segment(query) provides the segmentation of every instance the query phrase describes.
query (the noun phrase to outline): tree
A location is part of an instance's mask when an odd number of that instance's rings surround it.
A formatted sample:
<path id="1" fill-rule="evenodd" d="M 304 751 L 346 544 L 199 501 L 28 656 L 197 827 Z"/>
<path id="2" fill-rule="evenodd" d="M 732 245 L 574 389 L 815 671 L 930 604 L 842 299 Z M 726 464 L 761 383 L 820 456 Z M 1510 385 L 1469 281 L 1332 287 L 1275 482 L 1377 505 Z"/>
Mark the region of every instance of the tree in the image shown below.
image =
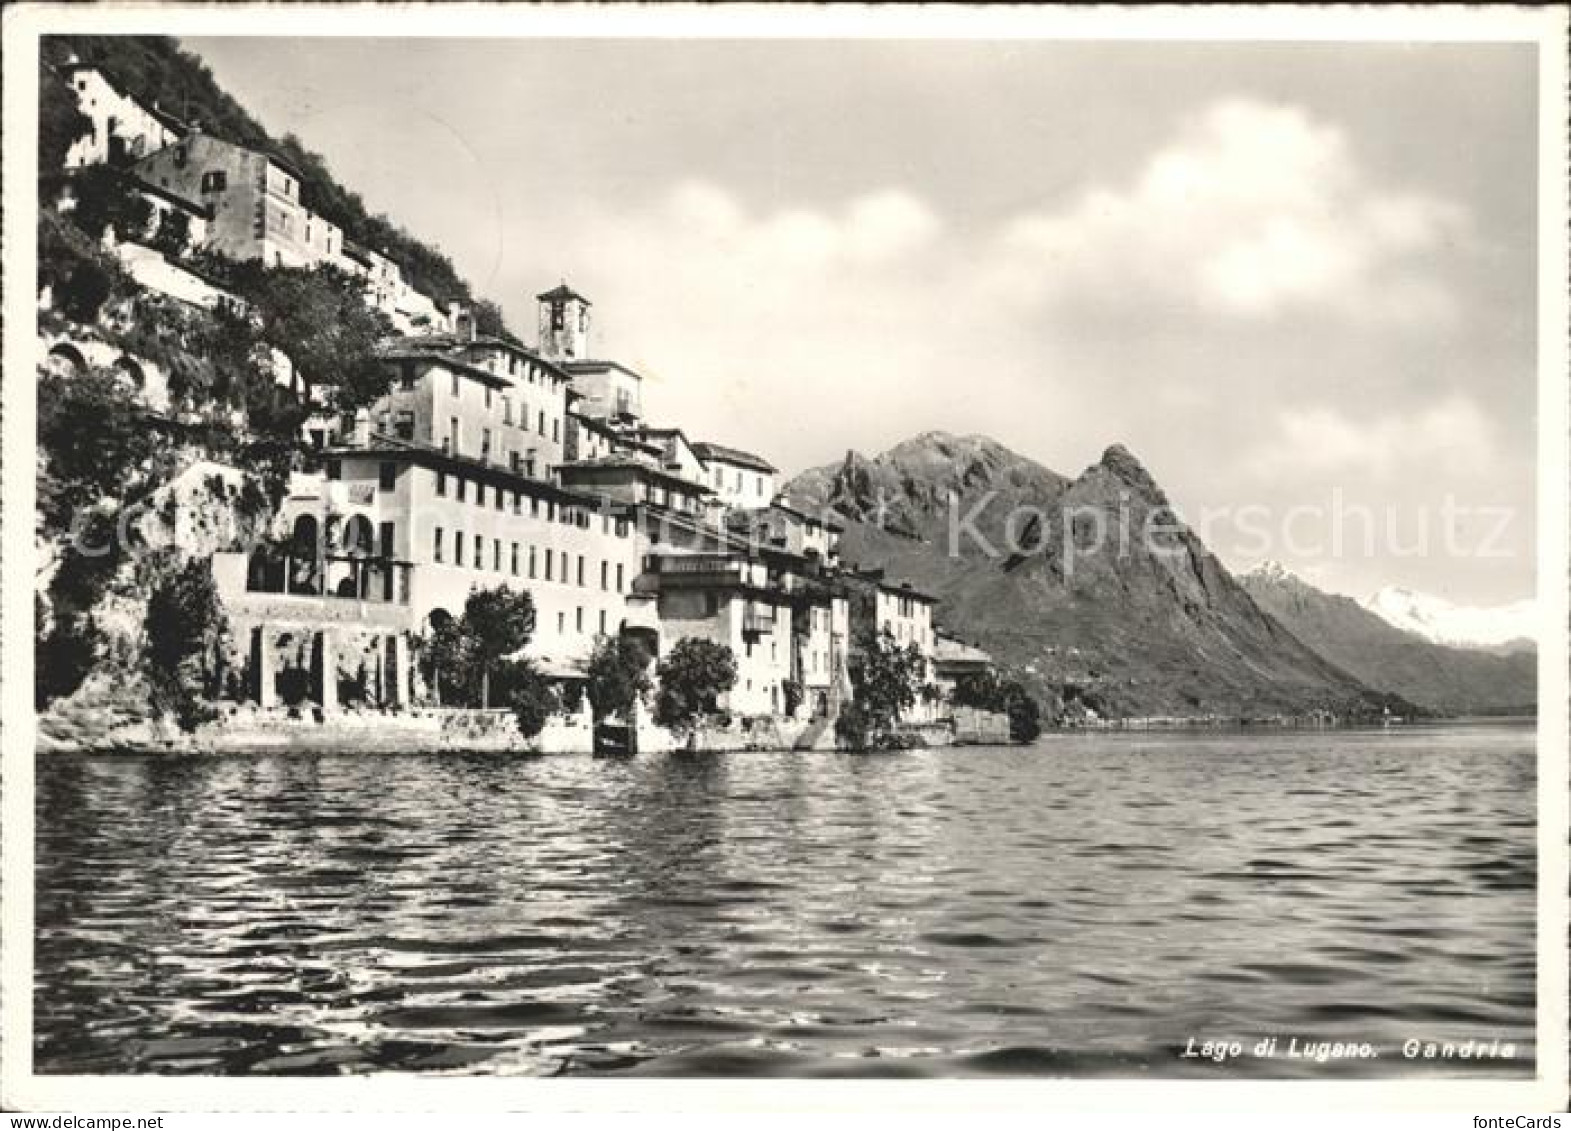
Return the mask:
<path id="1" fill-rule="evenodd" d="M 113 292 L 114 275 L 93 259 L 80 259 L 72 266 L 58 296 L 58 307 L 64 316 L 80 324 L 89 325 L 95 322 L 104 303 Z"/>
<path id="2" fill-rule="evenodd" d="M 489 589 L 473 589 L 468 596 L 461 624 L 461 632 L 469 641 L 468 656 L 477 669 L 482 709 L 490 706 L 490 677 L 504 659 L 524 649 L 533 635 L 536 623 L 536 612 L 532 597 L 525 591 L 499 586 Z"/>
<path id="3" fill-rule="evenodd" d="M 476 330 L 479 335 L 498 338 L 509 339 L 513 337 L 506 325 L 504 315 L 500 306 L 492 301 L 483 299 L 475 302 L 472 309 Z"/>
<path id="4" fill-rule="evenodd" d="M 156 707 L 174 711 L 182 729 L 189 730 L 211 715 L 206 700 L 212 670 L 208 663 L 227 631 L 227 623 L 211 570 L 211 559 L 194 559 L 166 575 L 153 588 L 147 604 L 143 655 Z"/>
<path id="5" fill-rule="evenodd" d="M 596 722 L 614 716 L 619 716 L 630 721 L 635 703 L 650 691 L 652 685 L 648 674 L 649 656 L 643 645 L 628 637 L 601 637 L 596 644 L 588 664 L 587 692 Z"/>
<path id="6" fill-rule="evenodd" d="M 428 631 L 421 643 L 422 666 L 426 680 L 435 693 L 439 705 L 468 705 L 474 697 L 467 681 L 473 667 L 467 653 L 467 641 L 461 630 L 460 622 L 441 608 L 430 613 Z"/>
<path id="7" fill-rule="evenodd" d="M 35 592 L 35 708 L 40 710 L 54 699 L 70 695 L 80 686 L 92 669 L 102 644 L 102 635 L 91 615 L 83 611 L 62 609 L 51 612 L 43 597 Z"/>
<path id="8" fill-rule="evenodd" d="M 1009 719 L 1011 739 L 1017 742 L 1031 742 L 1041 734 L 1041 706 L 1018 680 L 1004 678 L 991 668 L 977 673 L 969 673 L 957 681 L 954 696 L 955 704 L 981 710 L 1007 714 Z"/>
<path id="9" fill-rule="evenodd" d="M 1020 743 L 1033 742 L 1042 732 L 1040 704 L 1019 684 L 1012 681 L 1007 686 L 1006 711 L 1009 717 L 1011 740 Z"/>
<path id="10" fill-rule="evenodd" d="M 186 213 L 176 208 L 169 208 L 161 214 L 156 230 L 150 240 L 152 246 L 169 258 L 179 258 L 186 250 L 190 236 L 189 218 Z"/>
<path id="11" fill-rule="evenodd" d="M 71 147 L 79 138 L 91 135 L 92 121 L 80 111 L 76 97 L 61 74 L 46 63 L 41 52 L 39 70 L 39 170 L 41 178 L 60 170 Z"/>
<path id="12" fill-rule="evenodd" d="M 159 448 L 158 436 L 148 428 L 144 409 L 110 370 L 92 369 L 65 382 L 50 382 L 50 395 L 38 397 L 37 435 L 40 449 L 45 458 L 39 485 L 39 508 L 48 529 L 58 531 L 69 529 L 75 514 L 108 498 L 122 497 L 140 480 L 143 466 Z"/>
<path id="13" fill-rule="evenodd" d="M 654 718 L 656 722 L 691 741 L 700 722 L 718 714 L 718 699 L 734 686 L 737 674 L 735 657 L 728 646 L 703 639 L 690 637 L 679 640 L 659 666 Z"/>
<path id="14" fill-rule="evenodd" d="M 359 282 L 331 265 L 321 264 L 311 268 L 271 266 L 249 261 L 232 265 L 229 284 L 252 307 L 250 340 L 238 343 L 237 349 L 255 371 L 261 345 L 263 358 L 275 348 L 288 358 L 298 378 L 300 398 L 316 387 L 327 390 L 332 411 L 345 414 L 367 406 L 388 392 L 389 377 L 377 356 L 377 343 L 393 331 L 385 315 L 366 304 Z M 260 383 L 271 391 L 271 380 Z"/>
<path id="15" fill-rule="evenodd" d="M 877 745 L 887 744 L 901 715 L 915 704 L 926 666 L 920 650 L 913 644 L 901 647 L 886 629 L 877 633 L 868 633 L 863 636 L 849 666 L 854 700 L 859 707 L 860 720 L 865 722 L 865 738 Z"/>
<path id="16" fill-rule="evenodd" d="M 526 738 L 532 738 L 540 733 L 551 716 L 561 709 L 559 697 L 547 677 L 526 659 L 511 659 L 503 662 L 496 672 L 497 701 L 512 711 L 520 733 Z"/>
<path id="17" fill-rule="evenodd" d="M 462 616 L 455 618 L 440 609 L 431 613 L 429 630 L 422 642 L 422 664 L 429 682 L 436 688 L 439 703 L 452 706 L 490 707 L 492 699 L 492 685 L 495 678 L 523 679 L 513 657 L 526 648 L 535 628 L 536 612 L 529 593 L 499 585 L 495 588 L 470 590 Z M 507 705 L 503 687 L 497 686 L 496 702 Z"/>
<path id="18" fill-rule="evenodd" d="M 106 230 L 112 227 L 120 238 L 136 239 L 144 234 L 152 219 L 152 206 L 139 192 L 134 182 L 121 171 L 106 165 L 89 165 L 78 171 L 72 181 L 76 203 L 72 214 L 77 225 L 95 241 L 101 238 Z"/>

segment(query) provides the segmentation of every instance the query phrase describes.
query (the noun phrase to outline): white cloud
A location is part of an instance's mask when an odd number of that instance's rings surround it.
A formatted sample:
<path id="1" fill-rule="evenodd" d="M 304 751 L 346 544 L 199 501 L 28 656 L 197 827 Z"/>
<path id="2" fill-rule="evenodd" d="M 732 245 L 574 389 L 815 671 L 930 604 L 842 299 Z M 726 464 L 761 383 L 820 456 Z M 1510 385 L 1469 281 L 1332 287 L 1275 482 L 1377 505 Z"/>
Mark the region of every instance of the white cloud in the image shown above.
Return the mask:
<path id="1" fill-rule="evenodd" d="M 1385 482 L 1444 469 L 1449 475 L 1469 475 L 1488 469 L 1495 458 L 1492 425 L 1473 399 L 1454 393 L 1413 413 L 1363 418 L 1338 408 L 1316 407 L 1283 411 L 1275 421 L 1275 430 L 1246 455 L 1243 465 L 1249 474 L 1273 481 L 1297 478 L 1315 481 L 1341 475 Z"/>
<path id="2" fill-rule="evenodd" d="M 1476 408 L 1377 424 L 1314 405 L 1331 399 L 1302 384 L 1305 365 L 1274 366 L 1261 357 L 1301 356 L 1319 335 L 1352 325 L 1365 333 L 1358 356 L 1405 357 L 1389 319 L 1436 318 L 1452 300 L 1419 266 L 1462 227 L 1458 210 L 1436 198 L 1372 187 L 1342 130 L 1295 109 L 1232 99 L 1209 107 L 1138 165 L 1128 184 L 1090 188 L 1071 201 L 983 218 L 948 214 L 908 188 L 892 184 L 836 200 L 759 208 L 726 186 L 700 177 L 654 190 L 635 207 L 608 208 L 591 195 L 570 202 L 536 249 L 596 300 L 596 348 L 643 370 L 650 414 L 720 440 L 756 447 L 786 468 L 823 460 L 852 445 L 867 451 L 929 427 L 990 432 L 1067 468 L 1115 438 L 1135 442 L 1153 456 L 1181 436 L 1207 436 L 1220 448 L 1194 460 L 1302 484 L 1313 471 L 1391 474 L 1403 450 L 1437 451 L 1447 433 L 1468 453 L 1488 438 Z M 1218 407 L 1247 401 L 1270 427 L 1274 405 L 1300 405 L 1279 423 L 1267 453 L 1250 455 L 1257 427 L 1218 418 Z M 1171 451 L 1173 467 L 1191 458 Z"/>
<path id="3" fill-rule="evenodd" d="M 1002 233 L 1000 270 L 994 284 L 1026 301 L 1110 305 L 1122 310 L 1173 306 L 1236 319 L 1261 319 L 1305 308 L 1329 309 L 1359 320 L 1427 320 L 1449 310 L 1449 296 L 1425 269 L 1424 258 L 1463 232 L 1463 216 L 1453 204 L 1424 194 L 1388 191 L 1368 182 L 1342 132 L 1295 108 L 1237 99 L 1216 103 L 1194 117 L 1176 140 L 1150 158 L 1130 185 L 1120 189 L 1090 188 L 1068 207 L 1031 212 L 1014 220 Z"/>

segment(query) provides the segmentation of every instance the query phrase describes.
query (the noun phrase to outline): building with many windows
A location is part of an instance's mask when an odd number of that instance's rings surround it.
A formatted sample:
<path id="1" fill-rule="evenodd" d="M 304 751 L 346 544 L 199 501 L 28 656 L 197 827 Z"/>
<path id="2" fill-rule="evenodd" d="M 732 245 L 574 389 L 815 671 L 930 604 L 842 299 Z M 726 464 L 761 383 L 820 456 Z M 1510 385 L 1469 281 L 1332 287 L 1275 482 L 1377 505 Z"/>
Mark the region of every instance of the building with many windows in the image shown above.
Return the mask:
<path id="1" fill-rule="evenodd" d="M 688 442 L 682 431 L 580 412 L 585 394 L 569 363 L 547 351 L 476 333 L 472 318 L 454 311 L 455 332 L 404 336 L 386 343 L 379 356 L 389 378 L 388 392 L 353 422 L 324 422 L 315 436 L 324 470 L 296 477 L 281 513 L 282 540 L 248 555 L 219 555 L 215 563 L 232 621 L 249 642 L 264 702 L 282 671 L 310 669 L 316 701 L 325 704 L 353 693 L 382 704 L 429 703 L 433 692 L 417 675 L 419 646 L 436 618 L 460 615 L 472 589 L 502 585 L 528 591 L 538 612 L 529 654 L 555 679 L 580 679 L 597 638 L 635 633 L 660 657 L 685 636 L 722 642 L 736 657 L 738 679 L 723 705 L 735 716 L 830 720 L 852 691 L 849 673 L 858 631 L 882 631 L 933 656 L 932 598 L 870 571 L 845 570 L 839 563 L 839 525 L 773 498 L 773 467 L 740 450 Z"/>
<path id="2" fill-rule="evenodd" d="M 708 481 L 724 504 L 729 507 L 757 508 L 766 506 L 775 498 L 777 469 L 767 461 L 751 453 L 710 442 L 697 442 L 691 446 L 707 473 Z"/>

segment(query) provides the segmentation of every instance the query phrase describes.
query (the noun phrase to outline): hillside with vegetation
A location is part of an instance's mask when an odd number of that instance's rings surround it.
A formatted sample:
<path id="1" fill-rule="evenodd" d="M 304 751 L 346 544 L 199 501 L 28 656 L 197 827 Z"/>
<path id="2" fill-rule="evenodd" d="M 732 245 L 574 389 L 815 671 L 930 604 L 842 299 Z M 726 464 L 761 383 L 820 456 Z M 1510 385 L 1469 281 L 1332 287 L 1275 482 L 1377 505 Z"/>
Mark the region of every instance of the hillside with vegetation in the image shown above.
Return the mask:
<path id="1" fill-rule="evenodd" d="M 444 252 L 412 235 L 383 214 L 373 211 L 357 192 L 337 182 L 322 159 L 291 133 L 276 137 L 219 86 L 210 69 L 197 56 L 182 49 L 176 39 L 168 37 L 59 35 L 43 39 L 43 62 L 58 67 L 72 57 L 102 70 L 116 86 L 148 107 L 155 106 L 218 137 L 278 156 L 299 175 L 302 204 L 338 225 L 349 239 L 382 253 L 398 263 L 409 283 L 442 305 L 455 301 L 470 304 L 475 297 Z M 44 148 L 63 157 L 65 148 L 48 142 L 70 126 L 71 95 L 57 77 L 46 78 L 41 89 Z M 52 167 L 41 152 L 41 168 L 58 167 L 58 158 Z"/>

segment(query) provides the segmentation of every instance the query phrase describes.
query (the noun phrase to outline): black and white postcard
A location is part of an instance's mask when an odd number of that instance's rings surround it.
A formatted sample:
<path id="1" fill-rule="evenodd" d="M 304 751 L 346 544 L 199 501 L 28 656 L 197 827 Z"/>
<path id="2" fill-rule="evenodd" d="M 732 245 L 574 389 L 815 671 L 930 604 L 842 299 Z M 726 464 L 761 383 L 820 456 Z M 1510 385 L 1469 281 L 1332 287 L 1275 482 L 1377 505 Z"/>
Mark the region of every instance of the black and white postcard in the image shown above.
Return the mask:
<path id="1" fill-rule="evenodd" d="M 1556 8 L 1096 9 L 786 6 L 55 7 L 17 4 L 5 16 L 4 721 L 4 1106 L 27 1112 L 609 1107 L 1047 1108 L 1060 1101 L 1169 1111 L 1174 1091 L 1308 1111 L 1289 1084 L 1366 1105 L 1541 1114 L 1566 1100 L 1567 491 L 1565 10 Z"/>

